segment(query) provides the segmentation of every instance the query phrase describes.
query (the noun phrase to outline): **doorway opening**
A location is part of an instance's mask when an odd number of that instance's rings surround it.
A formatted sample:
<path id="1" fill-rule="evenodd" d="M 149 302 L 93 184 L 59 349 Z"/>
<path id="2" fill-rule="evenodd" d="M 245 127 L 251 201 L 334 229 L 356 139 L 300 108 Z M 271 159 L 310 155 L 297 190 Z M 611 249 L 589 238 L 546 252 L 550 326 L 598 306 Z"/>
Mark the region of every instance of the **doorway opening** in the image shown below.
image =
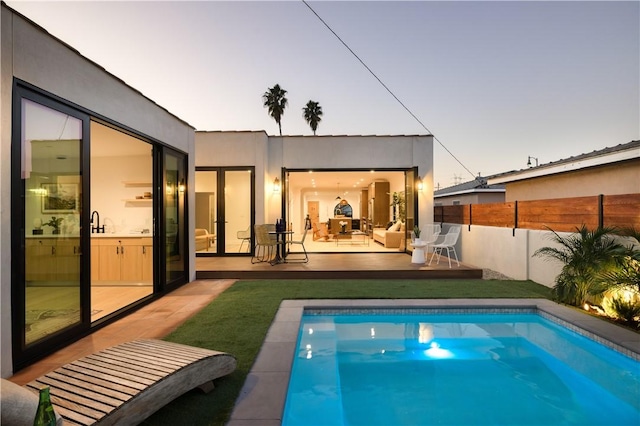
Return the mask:
<path id="1" fill-rule="evenodd" d="M 294 232 L 294 239 L 303 234 L 307 216 L 311 224 L 311 228 L 305 240 L 305 247 L 308 252 L 324 253 L 341 252 L 345 253 L 382 252 L 393 252 L 404 251 L 406 247 L 406 223 L 408 219 L 413 224 L 417 206 L 413 201 L 413 181 L 408 175 L 412 175 L 413 169 L 370 170 L 296 170 L 285 169 L 286 181 L 285 206 L 288 225 Z M 398 222 L 398 230 L 386 229 Z M 411 199 L 407 203 L 407 194 Z M 401 229 L 399 224 L 405 224 Z"/>

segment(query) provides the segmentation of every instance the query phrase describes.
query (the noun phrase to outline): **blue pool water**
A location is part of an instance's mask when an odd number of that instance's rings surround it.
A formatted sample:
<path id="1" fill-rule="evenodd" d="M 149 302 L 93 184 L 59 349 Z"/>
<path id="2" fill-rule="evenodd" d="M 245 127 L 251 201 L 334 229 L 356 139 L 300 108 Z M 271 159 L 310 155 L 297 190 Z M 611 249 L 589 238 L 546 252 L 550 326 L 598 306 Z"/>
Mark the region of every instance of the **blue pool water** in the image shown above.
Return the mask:
<path id="1" fill-rule="evenodd" d="M 282 422 L 284 426 L 357 425 L 532 425 L 597 425 L 640 426 L 640 362 L 582 336 L 534 313 L 510 314 L 308 315 L 303 316 Z"/>

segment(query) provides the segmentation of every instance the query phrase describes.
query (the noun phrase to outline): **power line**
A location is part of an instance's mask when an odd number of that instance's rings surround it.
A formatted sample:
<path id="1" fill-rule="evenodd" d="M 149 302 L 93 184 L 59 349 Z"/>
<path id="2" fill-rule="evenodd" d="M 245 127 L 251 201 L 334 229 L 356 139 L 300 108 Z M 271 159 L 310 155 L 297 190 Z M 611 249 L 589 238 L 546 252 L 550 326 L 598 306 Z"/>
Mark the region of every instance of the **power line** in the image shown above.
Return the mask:
<path id="1" fill-rule="evenodd" d="M 471 176 L 475 178 L 475 174 L 470 171 L 435 135 L 427 127 L 392 91 L 348 45 L 341 38 L 318 14 L 307 2 L 306 0 L 301 0 L 311 11 L 325 26 L 364 67 L 386 90 L 427 132 L 433 136 L 433 137 L 447 153 L 459 163 Z"/>

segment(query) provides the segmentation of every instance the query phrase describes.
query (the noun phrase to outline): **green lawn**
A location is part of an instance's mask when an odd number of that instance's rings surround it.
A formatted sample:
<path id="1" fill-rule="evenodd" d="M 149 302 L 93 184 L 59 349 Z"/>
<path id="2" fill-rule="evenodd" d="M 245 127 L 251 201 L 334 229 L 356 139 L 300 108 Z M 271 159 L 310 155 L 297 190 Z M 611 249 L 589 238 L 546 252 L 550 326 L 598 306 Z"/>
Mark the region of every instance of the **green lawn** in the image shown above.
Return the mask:
<path id="1" fill-rule="evenodd" d="M 160 410 L 146 421 L 145 425 L 224 425 L 231 413 L 233 406 L 281 301 L 287 299 L 345 299 L 464 298 L 550 298 L 550 289 L 530 281 L 469 280 L 266 280 L 238 281 L 201 311 L 164 339 L 170 341 L 227 352 L 237 357 L 238 368 L 232 375 L 216 380 L 216 388 L 206 396 L 198 391 L 191 391 Z"/>

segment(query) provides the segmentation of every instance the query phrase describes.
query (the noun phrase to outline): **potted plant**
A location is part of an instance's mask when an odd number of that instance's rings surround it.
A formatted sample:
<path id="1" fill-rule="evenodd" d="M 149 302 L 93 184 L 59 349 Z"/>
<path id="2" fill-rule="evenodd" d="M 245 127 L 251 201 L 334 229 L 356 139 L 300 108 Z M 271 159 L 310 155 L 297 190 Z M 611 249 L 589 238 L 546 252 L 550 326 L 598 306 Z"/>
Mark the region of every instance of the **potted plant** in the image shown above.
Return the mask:
<path id="1" fill-rule="evenodd" d="M 60 224 L 65 219 L 61 217 L 57 218 L 54 216 L 52 216 L 51 220 L 47 221 L 49 222 L 44 223 L 45 226 L 49 226 L 53 228 L 52 233 L 53 234 L 60 234 Z"/>
<path id="2" fill-rule="evenodd" d="M 416 225 L 415 227 L 414 225 L 413 231 L 415 238 L 415 242 L 417 243 L 421 243 L 420 234 L 421 236 L 421 229 Z"/>

